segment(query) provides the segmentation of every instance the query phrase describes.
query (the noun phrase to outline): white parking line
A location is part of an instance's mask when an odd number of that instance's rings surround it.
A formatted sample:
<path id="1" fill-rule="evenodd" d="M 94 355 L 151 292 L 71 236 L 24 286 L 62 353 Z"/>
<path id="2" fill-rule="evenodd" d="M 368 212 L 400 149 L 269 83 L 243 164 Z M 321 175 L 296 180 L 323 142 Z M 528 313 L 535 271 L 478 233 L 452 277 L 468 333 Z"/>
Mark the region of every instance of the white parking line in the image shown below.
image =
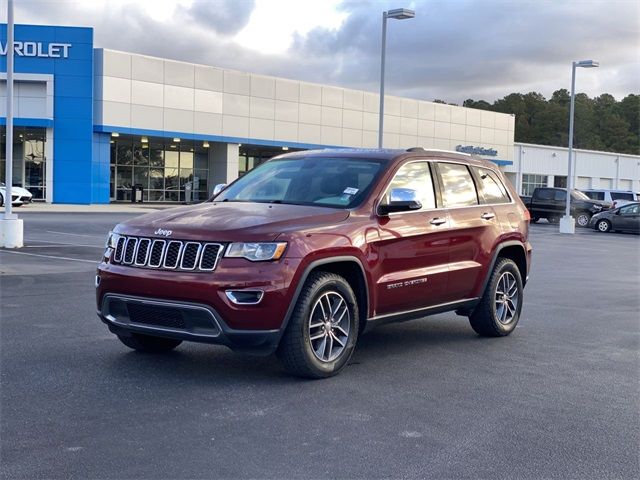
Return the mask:
<path id="1" fill-rule="evenodd" d="M 0 253 L 8 253 L 13 254 L 30 256 L 46 258 L 72 261 L 88 263 L 91 263 L 97 266 L 99 261 L 90 260 L 65 257 L 47 255 L 37 254 L 22 252 L 18 252 L 10 250 L 6 250 L 2 249 L 4 250 L 0 250 Z"/>
<path id="2" fill-rule="evenodd" d="M 100 238 L 105 239 L 107 235 L 95 235 L 79 234 L 64 232 L 50 231 L 46 231 L 46 233 L 50 233 L 62 235 L 75 236 L 85 237 Z"/>
<path id="3" fill-rule="evenodd" d="M 57 242 L 42 240 L 31 240 L 35 243 L 43 243 L 54 244 L 50 247 L 61 246 L 61 247 L 65 246 L 86 247 L 97 248 L 101 248 L 99 249 L 105 248 L 104 245 L 99 245 L 77 244 L 72 244 Z M 24 247 L 36 248 L 40 247 L 41 248 L 45 248 L 50 246 L 41 245 L 27 245 Z"/>

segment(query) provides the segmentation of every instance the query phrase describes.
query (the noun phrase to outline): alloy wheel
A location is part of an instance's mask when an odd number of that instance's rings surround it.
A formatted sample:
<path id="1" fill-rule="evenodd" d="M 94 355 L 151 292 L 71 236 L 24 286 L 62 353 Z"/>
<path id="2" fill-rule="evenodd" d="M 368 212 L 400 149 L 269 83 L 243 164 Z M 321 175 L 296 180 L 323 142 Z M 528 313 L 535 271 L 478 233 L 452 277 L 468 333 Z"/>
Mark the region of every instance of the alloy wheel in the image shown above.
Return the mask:
<path id="1" fill-rule="evenodd" d="M 505 272 L 500 277 L 496 285 L 495 298 L 495 308 L 497 320 L 504 325 L 510 324 L 514 319 L 517 312 L 519 300 L 519 294 L 518 285 L 515 276 L 510 272 Z"/>
<path id="2" fill-rule="evenodd" d="M 579 214 L 576 220 L 579 226 L 584 227 L 588 225 L 590 219 L 588 215 L 584 214 Z"/>
<path id="3" fill-rule="evenodd" d="M 308 329 L 310 343 L 315 356 L 322 362 L 331 362 L 338 358 L 346 347 L 349 338 L 351 322 L 349 307 L 343 296 L 335 291 L 330 291 L 323 294 L 314 304 L 309 318 Z"/>
<path id="4" fill-rule="evenodd" d="M 604 221 L 600 221 L 597 226 L 599 231 L 603 232 L 607 232 L 609 229 L 609 225 L 606 221 L 602 220 Z"/>

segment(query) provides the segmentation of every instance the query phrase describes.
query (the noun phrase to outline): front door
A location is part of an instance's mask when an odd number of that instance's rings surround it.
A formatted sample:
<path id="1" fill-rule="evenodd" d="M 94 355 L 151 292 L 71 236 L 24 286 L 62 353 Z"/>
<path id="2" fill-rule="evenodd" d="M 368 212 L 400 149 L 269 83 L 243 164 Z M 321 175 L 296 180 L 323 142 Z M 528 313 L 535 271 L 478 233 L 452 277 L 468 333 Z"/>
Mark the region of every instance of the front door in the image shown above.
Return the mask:
<path id="1" fill-rule="evenodd" d="M 624 206 L 619 209 L 619 213 L 612 217 L 612 229 L 617 229 L 627 231 L 631 231 L 640 232 L 640 207 L 637 203 L 632 205 Z"/>
<path id="2" fill-rule="evenodd" d="M 448 219 L 445 211 L 437 207 L 430 163 L 426 161 L 414 161 L 400 166 L 381 201 L 386 202 L 391 189 L 402 188 L 415 190 L 422 206 L 420 210 L 398 213 L 392 213 L 384 217 L 378 217 L 378 239 L 370 244 L 373 256 L 377 258 L 374 274 L 376 281 L 376 316 L 420 309 L 441 303 L 441 298 L 446 289 L 448 273 Z"/>

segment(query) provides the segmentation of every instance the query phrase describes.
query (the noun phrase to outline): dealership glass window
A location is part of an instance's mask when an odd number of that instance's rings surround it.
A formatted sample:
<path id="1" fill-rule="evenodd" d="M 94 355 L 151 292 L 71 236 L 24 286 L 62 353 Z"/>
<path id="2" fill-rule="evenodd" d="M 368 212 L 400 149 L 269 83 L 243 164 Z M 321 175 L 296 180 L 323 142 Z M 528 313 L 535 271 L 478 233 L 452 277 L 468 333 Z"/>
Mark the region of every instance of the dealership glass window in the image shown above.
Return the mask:
<path id="1" fill-rule="evenodd" d="M 567 177 L 565 176 L 554 176 L 554 187 L 557 188 L 567 188 Z"/>
<path id="2" fill-rule="evenodd" d="M 34 200 L 46 200 L 46 159 L 45 155 L 46 129 L 29 127 L 14 127 L 13 161 L 13 180 L 12 185 L 24 188 L 31 192 Z M 5 174 L 6 164 L 5 160 L 6 148 L 6 131 L 4 125 L 0 130 L 2 134 L 0 145 L 0 181 L 5 183 Z"/>
<path id="3" fill-rule="evenodd" d="M 443 163 L 438 163 L 439 170 L 443 185 L 442 192 L 444 206 L 447 207 L 473 206 L 478 204 L 478 199 L 475 185 L 472 177 L 467 167 L 463 164 Z"/>
<path id="4" fill-rule="evenodd" d="M 522 179 L 522 196 L 532 196 L 535 188 L 542 187 L 546 187 L 548 183 L 548 178 L 546 175 L 532 174 L 523 174 Z"/>
<path id="5" fill-rule="evenodd" d="M 139 183 L 144 187 L 143 200 L 155 202 L 176 202 L 185 200 L 184 190 L 187 182 L 192 182 L 192 201 L 205 201 L 208 197 L 208 149 L 194 142 L 184 141 L 179 142 L 149 137 L 147 142 L 142 143 L 140 137 L 122 135 L 112 140 L 111 149 L 112 174 L 115 179 L 112 199 L 126 201 L 131 200 L 131 187 Z"/>

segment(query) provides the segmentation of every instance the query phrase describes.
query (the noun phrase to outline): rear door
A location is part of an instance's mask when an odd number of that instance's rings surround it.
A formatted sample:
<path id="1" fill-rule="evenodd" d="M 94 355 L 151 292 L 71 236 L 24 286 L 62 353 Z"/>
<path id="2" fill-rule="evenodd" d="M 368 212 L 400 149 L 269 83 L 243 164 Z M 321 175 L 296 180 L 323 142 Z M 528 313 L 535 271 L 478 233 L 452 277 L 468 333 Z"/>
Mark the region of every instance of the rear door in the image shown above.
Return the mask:
<path id="1" fill-rule="evenodd" d="M 449 214 L 450 228 L 449 243 L 449 280 L 445 299 L 450 302 L 474 297 L 477 286 L 482 280 L 483 267 L 490 262 L 492 249 L 501 232 L 501 227 L 493 206 L 485 203 L 478 193 L 478 188 L 468 165 L 445 161 L 439 161 L 437 166 L 443 204 Z"/>
<path id="2" fill-rule="evenodd" d="M 406 163 L 401 165 L 388 185 L 380 202 L 386 202 L 391 188 L 408 188 L 416 191 L 422 206 L 420 210 L 397 213 L 392 213 L 387 216 L 377 216 L 378 224 L 378 240 L 370 243 L 373 256 L 377 258 L 375 267 L 376 287 L 376 315 L 381 315 L 425 308 L 442 302 L 442 296 L 446 289 L 448 273 L 448 220 L 446 212 L 437 204 L 431 162 L 419 160 Z"/>

